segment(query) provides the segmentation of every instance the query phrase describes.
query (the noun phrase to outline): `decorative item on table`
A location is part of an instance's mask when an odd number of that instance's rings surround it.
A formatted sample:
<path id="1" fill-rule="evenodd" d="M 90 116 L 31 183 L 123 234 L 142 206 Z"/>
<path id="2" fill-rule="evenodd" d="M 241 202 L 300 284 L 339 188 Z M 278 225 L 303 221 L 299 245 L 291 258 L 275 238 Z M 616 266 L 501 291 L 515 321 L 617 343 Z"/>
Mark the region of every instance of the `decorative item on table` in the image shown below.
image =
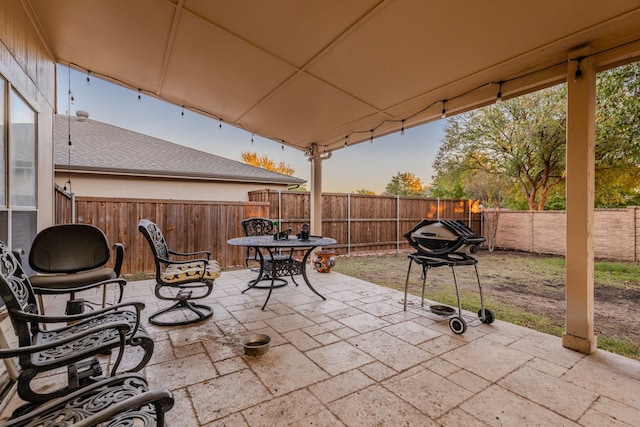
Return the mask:
<path id="1" fill-rule="evenodd" d="M 280 231 L 280 225 L 279 221 L 273 221 L 273 223 L 274 235 L 273 233 L 274 240 L 287 240 L 290 234 L 291 235 L 293 231 L 291 228 L 285 229 L 287 230 Z"/>
<path id="2" fill-rule="evenodd" d="M 305 240 L 303 241 L 309 240 L 309 224 L 307 223 L 303 223 L 301 228 L 301 232 L 298 234 L 298 238 L 301 240 Z"/>
<path id="3" fill-rule="evenodd" d="M 331 268 L 335 265 L 335 255 L 334 251 L 328 250 L 324 250 L 318 251 L 315 254 L 314 266 L 317 271 L 321 273 L 329 273 Z"/>

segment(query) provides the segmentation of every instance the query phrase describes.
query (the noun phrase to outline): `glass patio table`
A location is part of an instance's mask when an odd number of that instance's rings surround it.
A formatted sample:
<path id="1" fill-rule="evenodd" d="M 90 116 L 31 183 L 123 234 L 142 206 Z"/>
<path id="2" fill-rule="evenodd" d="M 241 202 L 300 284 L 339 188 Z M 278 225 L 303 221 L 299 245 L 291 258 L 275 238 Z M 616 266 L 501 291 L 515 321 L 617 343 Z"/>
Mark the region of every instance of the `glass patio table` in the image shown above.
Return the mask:
<path id="1" fill-rule="evenodd" d="M 270 235 L 266 236 L 249 236 L 233 238 L 227 241 L 228 244 L 235 246 L 251 247 L 255 249 L 260 261 L 260 270 L 256 279 L 250 281 L 248 286 L 242 293 L 257 287 L 258 283 L 268 275 L 271 281 L 268 294 L 261 310 L 264 310 L 269 300 L 277 278 L 285 275 L 302 274 L 305 283 L 311 291 L 325 300 L 327 299 L 317 291 L 311 284 L 308 278 L 306 270 L 308 258 L 315 248 L 330 245 L 337 243 L 335 239 L 326 237 L 310 236 L 308 240 L 304 240 L 296 238 L 292 238 L 280 240 L 276 240 Z M 274 252 L 282 249 L 298 250 L 301 249 L 305 250 L 302 262 L 292 257 L 276 257 Z M 268 256 L 265 255 L 265 250 Z"/>

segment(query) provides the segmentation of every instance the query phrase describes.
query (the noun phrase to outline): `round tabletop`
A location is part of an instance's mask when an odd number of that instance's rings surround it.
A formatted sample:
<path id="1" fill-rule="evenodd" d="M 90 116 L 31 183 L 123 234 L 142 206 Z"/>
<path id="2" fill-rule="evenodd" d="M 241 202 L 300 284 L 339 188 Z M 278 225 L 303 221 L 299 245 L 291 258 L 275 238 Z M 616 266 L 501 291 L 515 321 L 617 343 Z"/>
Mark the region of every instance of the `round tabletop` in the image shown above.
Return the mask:
<path id="1" fill-rule="evenodd" d="M 249 236 L 233 238 L 227 241 L 228 244 L 237 246 L 256 247 L 296 248 L 313 247 L 333 245 L 337 243 L 336 239 L 325 237 L 316 237 L 312 236 L 307 240 L 301 240 L 294 236 L 283 240 L 274 240 L 273 235 L 266 235 L 264 236 Z"/>

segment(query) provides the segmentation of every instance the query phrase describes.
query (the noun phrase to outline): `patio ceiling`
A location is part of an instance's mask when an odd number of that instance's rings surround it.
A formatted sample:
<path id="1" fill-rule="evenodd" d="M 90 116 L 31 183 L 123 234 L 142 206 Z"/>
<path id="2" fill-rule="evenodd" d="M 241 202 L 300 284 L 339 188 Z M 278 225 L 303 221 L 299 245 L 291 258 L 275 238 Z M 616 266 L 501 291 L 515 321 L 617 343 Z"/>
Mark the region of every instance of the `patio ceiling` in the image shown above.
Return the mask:
<path id="1" fill-rule="evenodd" d="M 567 57 L 572 50 L 588 44 L 598 56 L 597 66 L 602 69 L 640 56 L 640 2 L 628 0 L 529 0 L 459 1 L 391 0 L 251 1 L 205 0 L 24 0 L 55 61 L 107 79 L 304 151 L 313 143 L 330 151 L 361 141 L 438 119 L 444 107 L 449 115 L 492 103 L 500 90 L 505 98 L 563 81 L 566 77 Z"/>

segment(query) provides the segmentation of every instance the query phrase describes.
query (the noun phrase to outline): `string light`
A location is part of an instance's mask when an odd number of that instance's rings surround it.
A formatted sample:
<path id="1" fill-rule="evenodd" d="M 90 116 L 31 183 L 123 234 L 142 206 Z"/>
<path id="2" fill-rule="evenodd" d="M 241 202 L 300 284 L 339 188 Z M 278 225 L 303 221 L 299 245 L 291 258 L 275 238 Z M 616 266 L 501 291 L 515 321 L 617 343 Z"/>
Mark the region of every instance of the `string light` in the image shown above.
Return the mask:
<path id="1" fill-rule="evenodd" d="M 497 103 L 502 101 L 502 85 L 507 82 L 516 80 L 560 66 L 567 62 L 559 62 L 512 77 L 507 81 L 499 81 L 499 90 L 496 96 Z M 436 105 L 442 102 L 442 111 L 440 117 L 444 120 L 447 116 L 446 105 L 447 99 L 440 101 L 435 101 L 401 120 L 402 123 L 400 133 L 404 135 L 404 122 L 425 112 Z M 578 62 L 574 77 L 574 82 L 578 82 L 582 80 L 581 60 L 590 57 L 620 48 L 621 44 L 613 47 L 596 52 L 570 60 Z M 495 85 L 495 82 L 488 82 L 465 92 L 454 96 L 452 99 L 459 99 L 473 92 L 488 86 Z M 98 73 L 98 75 L 119 83 L 124 86 L 129 86 L 124 82 L 112 76 L 104 75 Z M 204 114 L 212 115 L 208 112 L 196 107 L 191 107 L 190 110 L 201 112 Z M 349 134 L 344 137 L 344 148 L 349 145 Z M 350 133 L 360 133 L 365 132 L 364 130 L 354 130 Z M 72 104 L 75 100 L 70 90 L 69 93 Z M 79 69 L 83 69 L 75 64 L 70 63 L 68 67 L 74 66 Z M 91 71 L 87 69 L 87 79 Z M 221 119 L 218 127 L 222 127 Z M 380 125 L 384 124 L 388 120 L 384 120 Z M 635 39 L 634 43 L 639 41 Z M 184 116 L 184 110 L 181 115 Z M 370 139 L 372 142 L 372 134 Z"/>
<path id="2" fill-rule="evenodd" d="M 582 79 L 582 72 L 580 68 L 581 60 L 583 59 L 582 57 L 578 57 L 577 60 L 577 68 L 574 75 L 574 82 L 577 83 L 581 81 Z"/>
<path id="3" fill-rule="evenodd" d="M 222 129 L 222 119 L 220 119 L 219 122 L 219 128 Z"/>
<path id="4" fill-rule="evenodd" d="M 327 151 L 327 145 L 324 145 L 324 148 L 323 153 L 325 153 L 326 155 Z"/>
<path id="5" fill-rule="evenodd" d="M 87 85 L 90 85 L 91 83 L 90 76 L 90 72 L 91 74 L 90 70 L 87 70 L 87 74 L 86 81 Z"/>
<path id="6" fill-rule="evenodd" d="M 281 151 L 284 151 L 284 144 L 282 144 L 281 147 Z"/>
<path id="7" fill-rule="evenodd" d="M 137 98 L 138 102 L 141 102 L 141 89 L 138 89 L 138 93 Z"/>
<path id="8" fill-rule="evenodd" d="M 185 115 L 184 112 L 184 106 L 182 106 L 181 117 L 183 120 Z"/>
<path id="9" fill-rule="evenodd" d="M 251 137 L 251 145 L 255 144 L 254 143 L 254 135 L 252 132 Z"/>
<path id="10" fill-rule="evenodd" d="M 373 143 L 373 134 L 374 130 L 372 128 L 370 131 L 370 143 Z"/>

